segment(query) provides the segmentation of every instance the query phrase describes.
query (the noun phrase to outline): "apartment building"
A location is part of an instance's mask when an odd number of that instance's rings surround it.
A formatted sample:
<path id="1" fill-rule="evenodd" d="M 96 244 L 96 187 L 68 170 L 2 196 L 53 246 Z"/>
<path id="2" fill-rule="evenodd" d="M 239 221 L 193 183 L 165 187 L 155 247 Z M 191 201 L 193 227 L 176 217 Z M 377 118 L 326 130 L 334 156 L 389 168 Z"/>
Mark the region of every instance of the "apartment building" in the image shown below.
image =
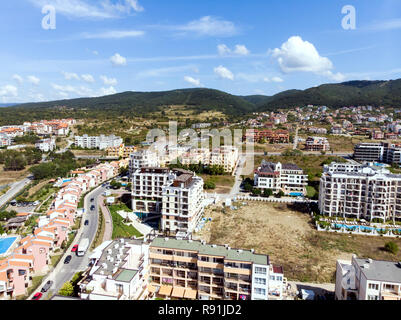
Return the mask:
<path id="1" fill-rule="evenodd" d="M 323 172 L 328 172 L 332 173 L 337 172 L 343 173 L 352 172 L 357 172 L 365 166 L 357 162 L 347 162 L 341 163 L 333 162 L 329 165 L 324 165 L 323 170 Z"/>
<path id="2" fill-rule="evenodd" d="M 11 145 L 13 141 L 12 138 L 5 134 L 0 133 L 0 147 L 12 146 Z"/>
<path id="3" fill-rule="evenodd" d="M 359 169 L 356 169 L 352 172 L 323 172 L 320 182 L 319 207 L 321 214 L 332 216 L 337 216 L 371 220 L 375 218 L 380 218 L 385 221 L 401 219 L 401 175 L 391 174 L 388 169 L 366 165 Z"/>
<path id="4" fill-rule="evenodd" d="M 162 230 L 171 233 L 176 234 L 180 232 L 185 233 L 191 233 L 196 227 L 200 220 L 204 210 L 204 207 L 202 203 L 204 198 L 203 193 L 203 179 L 195 175 L 191 172 L 178 175 L 174 180 L 162 188 L 162 217 L 161 224 Z"/>
<path id="5" fill-rule="evenodd" d="M 161 222 L 162 230 L 175 233 L 180 232 L 189 233 L 193 231 L 203 212 L 203 179 L 188 171 L 179 169 L 157 168 L 143 168 L 135 171 L 132 177 L 132 205 L 133 211 L 139 215 L 144 217 L 161 215 Z"/>
<path id="6" fill-rule="evenodd" d="M 49 138 L 51 139 L 46 139 L 42 140 L 35 144 L 35 147 L 43 152 L 48 152 L 52 151 L 56 149 L 56 142 L 54 138 Z"/>
<path id="7" fill-rule="evenodd" d="M 401 262 L 383 261 L 359 258 L 354 254 L 351 261 L 338 260 L 336 266 L 335 300 L 392 300 L 401 301 Z"/>
<path id="8" fill-rule="evenodd" d="M 304 173 L 303 170 L 294 164 L 285 164 L 268 162 L 263 159 L 261 166 L 255 170 L 254 177 L 254 187 L 260 189 L 270 189 L 274 192 L 283 191 L 287 195 L 302 195 L 306 194 L 306 189 L 308 178 Z"/>
<path id="9" fill-rule="evenodd" d="M 141 240 L 137 240 L 119 239 L 120 240 L 107 241 L 94 250 L 90 258 L 93 266 L 88 269 L 83 275 L 82 279 L 78 284 L 80 291 L 79 295 L 81 299 L 88 300 L 134 300 L 143 299 L 147 292 L 148 274 L 148 263 L 149 245 Z"/>
<path id="10" fill-rule="evenodd" d="M 88 149 L 98 149 L 103 150 L 108 148 L 109 147 L 119 147 L 122 143 L 123 145 L 123 139 L 114 135 L 107 136 L 103 135 L 97 136 L 89 136 L 86 134 L 82 136 L 75 136 L 75 146 Z"/>
<path id="11" fill-rule="evenodd" d="M 210 157 L 208 165 L 212 166 L 214 165 L 221 166 L 223 167 L 225 172 L 227 172 L 231 173 L 236 168 L 239 158 L 239 153 L 238 148 L 237 148 L 233 146 L 221 146 L 221 147 L 213 149 L 211 153 L 210 152 Z"/>
<path id="12" fill-rule="evenodd" d="M 155 151 L 148 149 L 144 150 L 141 150 L 130 154 L 129 166 L 131 178 L 132 176 L 136 170 L 149 167 L 159 167 L 159 162 L 158 155 Z"/>
<path id="13" fill-rule="evenodd" d="M 354 158 L 356 161 L 365 162 L 382 162 L 385 160 L 386 156 L 386 145 L 383 143 L 363 143 L 355 145 L 354 150 Z"/>
<path id="14" fill-rule="evenodd" d="M 253 130 L 253 132 L 247 132 L 244 138 L 245 141 L 254 142 L 260 142 L 261 140 L 265 140 L 269 142 L 270 143 L 289 143 L 290 136 L 288 131 L 286 130 L 260 130 L 256 129 L 258 130 Z"/>
<path id="15" fill-rule="evenodd" d="M 330 145 L 326 137 L 308 137 L 306 140 L 305 147 L 307 151 L 329 151 L 330 149 Z"/>
<path id="16" fill-rule="evenodd" d="M 125 144 L 121 144 L 120 146 L 110 147 L 106 148 L 107 155 L 110 157 L 114 157 L 129 158 L 131 154 L 135 153 L 137 149 L 135 146 L 125 146 Z"/>
<path id="17" fill-rule="evenodd" d="M 163 238 L 157 237 L 150 243 L 149 252 L 149 292 L 154 292 L 156 296 L 184 299 L 213 300 L 257 300 L 280 299 L 286 282 L 282 268 L 271 264 L 267 255 L 257 254 L 252 250 L 231 249 L 228 245 L 210 245 L 203 241 L 183 240 L 172 238 Z"/>

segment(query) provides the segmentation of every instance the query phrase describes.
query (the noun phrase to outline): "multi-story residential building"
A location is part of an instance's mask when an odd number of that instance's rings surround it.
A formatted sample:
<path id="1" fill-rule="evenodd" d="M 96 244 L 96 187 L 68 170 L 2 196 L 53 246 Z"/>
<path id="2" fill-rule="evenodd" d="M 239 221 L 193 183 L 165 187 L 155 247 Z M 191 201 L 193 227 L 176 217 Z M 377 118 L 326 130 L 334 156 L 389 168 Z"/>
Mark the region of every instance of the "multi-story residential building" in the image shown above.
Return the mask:
<path id="1" fill-rule="evenodd" d="M 253 130 L 253 132 L 247 132 L 244 138 L 245 141 L 254 142 L 259 142 L 262 140 L 266 140 L 271 143 L 289 143 L 290 137 L 289 132 L 286 130 Z"/>
<path id="2" fill-rule="evenodd" d="M 193 124 L 192 127 L 194 129 L 202 129 L 206 128 L 211 127 L 211 124 L 209 123 L 196 123 L 198 124 Z"/>
<path id="3" fill-rule="evenodd" d="M 363 143 L 355 145 L 354 150 L 354 159 L 358 161 L 365 162 L 373 162 L 377 161 L 382 162 L 385 158 L 385 154 L 386 148 L 384 143 Z"/>
<path id="4" fill-rule="evenodd" d="M 93 266 L 88 269 L 83 275 L 82 279 L 78 284 L 80 291 L 79 295 L 81 299 L 90 300 L 136 300 L 143 299 L 147 292 L 148 274 L 148 263 L 149 245 L 141 240 L 134 240 L 118 239 L 120 240 L 107 241 L 94 250 L 94 252 L 90 257 Z"/>
<path id="5" fill-rule="evenodd" d="M 319 134 L 327 134 L 327 130 L 326 128 L 310 127 L 312 128 L 308 128 L 308 130 L 310 133 Z"/>
<path id="6" fill-rule="evenodd" d="M 48 152 L 52 151 L 56 149 L 56 142 L 54 138 L 49 138 L 51 139 L 46 139 L 42 140 L 35 144 L 35 147 L 43 152 Z"/>
<path id="7" fill-rule="evenodd" d="M 122 144 L 119 146 L 106 148 L 107 155 L 110 157 L 114 157 L 129 158 L 131 154 L 135 153 L 137 149 L 135 146 L 126 146 L 123 144 Z"/>
<path id="8" fill-rule="evenodd" d="M 203 212 L 203 179 L 197 176 L 192 172 L 180 169 L 156 168 L 143 168 L 135 171 L 132 176 L 132 207 L 134 212 L 141 217 L 157 216 L 161 215 L 161 222 L 162 230 L 168 232 L 180 232 L 189 233 L 193 231 Z"/>
<path id="9" fill-rule="evenodd" d="M 114 135 L 107 136 L 103 135 L 97 136 L 89 136 L 86 134 L 82 136 L 75 136 L 75 145 L 78 147 L 89 149 L 98 149 L 103 150 L 108 148 L 109 147 L 119 147 L 122 143 L 123 145 L 123 139 Z"/>
<path id="10" fill-rule="evenodd" d="M 342 134 L 343 129 L 339 126 L 333 126 L 331 129 L 331 133 L 335 135 L 338 134 Z"/>
<path id="11" fill-rule="evenodd" d="M 257 189 L 270 189 L 274 192 L 283 191 L 287 195 L 302 195 L 306 194 L 306 187 L 308 179 L 307 175 L 304 174 L 303 170 L 294 164 L 285 164 L 268 162 L 263 159 L 261 166 L 255 170 L 254 177 L 254 184 Z"/>
<path id="12" fill-rule="evenodd" d="M 351 172 L 357 172 L 364 167 L 363 166 L 363 165 L 359 163 L 355 162 L 349 162 L 341 163 L 333 162 L 329 165 L 324 165 L 323 170 L 323 172 L 331 172 L 329 173 L 338 172 L 342 173 Z"/>
<path id="13" fill-rule="evenodd" d="M 371 220 L 375 218 L 379 218 L 385 221 L 401 219 L 401 205 L 399 204 L 401 200 L 401 175 L 391 174 L 389 170 L 372 166 L 366 165 L 356 171 L 350 172 L 323 172 L 320 182 L 319 207 L 321 214 L 332 216 L 337 216 Z"/>
<path id="14" fill-rule="evenodd" d="M 336 273 L 335 300 L 394 300 L 401 301 L 401 262 L 383 261 L 359 258 L 353 254 L 352 261 L 337 260 Z"/>
<path id="15" fill-rule="evenodd" d="M 307 151 L 329 151 L 330 149 L 330 145 L 326 137 L 309 137 L 306 139 L 306 143 L 305 146 Z"/>
<path id="16" fill-rule="evenodd" d="M 183 240 L 171 238 L 163 238 L 157 237 L 150 243 L 149 252 L 149 273 L 150 291 L 161 297 L 170 297 L 183 299 L 216 300 L 258 300 L 281 299 L 286 280 L 282 268 L 271 264 L 267 255 L 257 254 L 252 250 L 231 249 L 228 245 L 210 245 L 203 241 Z"/>
<path id="17" fill-rule="evenodd" d="M 162 230 L 176 234 L 180 232 L 185 233 L 190 233 L 194 230 L 202 216 L 204 208 L 203 203 L 203 179 L 191 173 L 185 173 L 178 176 L 171 182 L 162 188 L 162 217 L 161 224 Z"/>
<path id="18" fill-rule="evenodd" d="M 136 170 L 149 167 L 159 167 L 159 163 L 158 154 L 154 151 L 150 149 L 145 149 L 147 150 L 141 150 L 134 153 L 130 154 L 129 166 L 130 172 L 131 178 L 132 176 Z"/>
<path id="19" fill-rule="evenodd" d="M 11 145 L 13 140 L 12 139 L 12 138 L 5 134 L 0 133 L 0 147 L 12 146 Z"/>

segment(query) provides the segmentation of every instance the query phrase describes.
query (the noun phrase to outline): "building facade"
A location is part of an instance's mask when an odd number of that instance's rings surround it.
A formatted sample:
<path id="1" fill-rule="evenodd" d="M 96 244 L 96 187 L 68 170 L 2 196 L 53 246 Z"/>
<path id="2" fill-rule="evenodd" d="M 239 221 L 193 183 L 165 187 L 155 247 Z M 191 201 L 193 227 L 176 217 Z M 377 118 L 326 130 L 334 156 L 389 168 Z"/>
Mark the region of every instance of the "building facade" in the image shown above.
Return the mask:
<path id="1" fill-rule="evenodd" d="M 306 140 L 305 146 L 307 151 L 329 151 L 330 149 L 330 145 L 326 137 L 308 137 Z"/>
<path id="2" fill-rule="evenodd" d="M 85 134 L 86 135 L 80 136 L 75 136 L 75 146 L 87 149 L 98 149 L 102 150 L 106 149 L 110 147 L 119 147 L 122 143 L 123 145 L 123 139 L 114 135 L 107 136 L 103 135 L 97 136 L 89 136 Z"/>

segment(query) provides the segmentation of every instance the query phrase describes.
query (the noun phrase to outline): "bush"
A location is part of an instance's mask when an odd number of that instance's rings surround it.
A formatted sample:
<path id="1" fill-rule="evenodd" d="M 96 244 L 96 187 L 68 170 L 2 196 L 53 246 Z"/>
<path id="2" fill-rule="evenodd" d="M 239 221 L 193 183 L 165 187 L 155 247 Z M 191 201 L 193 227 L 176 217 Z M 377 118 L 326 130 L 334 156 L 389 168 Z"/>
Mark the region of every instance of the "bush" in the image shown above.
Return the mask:
<path id="1" fill-rule="evenodd" d="M 204 189 L 207 190 L 214 190 L 216 187 L 215 183 L 212 181 L 206 181 L 204 184 Z"/>
<path id="2" fill-rule="evenodd" d="M 59 295 L 64 296 L 73 296 L 74 294 L 74 287 L 72 283 L 70 282 L 66 282 L 59 291 Z"/>
<path id="3" fill-rule="evenodd" d="M 398 253 L 399 249 L 398 245 L 395 243 L 391 241 L 385 244 L 385 250 L 395 255 Z"/>

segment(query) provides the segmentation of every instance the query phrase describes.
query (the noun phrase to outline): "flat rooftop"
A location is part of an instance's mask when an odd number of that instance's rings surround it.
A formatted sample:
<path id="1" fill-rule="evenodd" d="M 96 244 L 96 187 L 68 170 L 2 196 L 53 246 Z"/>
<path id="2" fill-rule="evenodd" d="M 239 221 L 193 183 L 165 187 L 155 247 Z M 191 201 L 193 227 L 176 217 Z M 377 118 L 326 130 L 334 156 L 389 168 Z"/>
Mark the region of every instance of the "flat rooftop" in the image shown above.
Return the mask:
<path id="1" fill-rule="evenodd" d="M 369 263 L 368 259 L 356 258 L 355 260 L 361 268 L 361 272 L 365 275 L 368 280 L 391 282 L 401 283 L 401 267 L 398 262 L 374 260 L 370 263 Z M 364 268 L 364 265 L 369 265 L 369 268 Z"/>
<path id="2" fill-rule="evenodd" d="M 269 265 L 269 257 L 266 255 L 252 253 L 250 250 L 243 250 L 239 252 L 238 249 L 232 249 L 228 250 L 225 246 L 219 245 L 202 244 L 200 241 L 182 240 L 178 240 L 174 238 L 169 238 L 167 242 L 165 238 L 157 237 L 152 242 L 150 246 L 153 247 L 182 250 L 199 252 L 197 253 L 202 255 L 220 256 L 226 259 L 235 261 L 250 262 L 257 264 L 264 265 Z"/>

